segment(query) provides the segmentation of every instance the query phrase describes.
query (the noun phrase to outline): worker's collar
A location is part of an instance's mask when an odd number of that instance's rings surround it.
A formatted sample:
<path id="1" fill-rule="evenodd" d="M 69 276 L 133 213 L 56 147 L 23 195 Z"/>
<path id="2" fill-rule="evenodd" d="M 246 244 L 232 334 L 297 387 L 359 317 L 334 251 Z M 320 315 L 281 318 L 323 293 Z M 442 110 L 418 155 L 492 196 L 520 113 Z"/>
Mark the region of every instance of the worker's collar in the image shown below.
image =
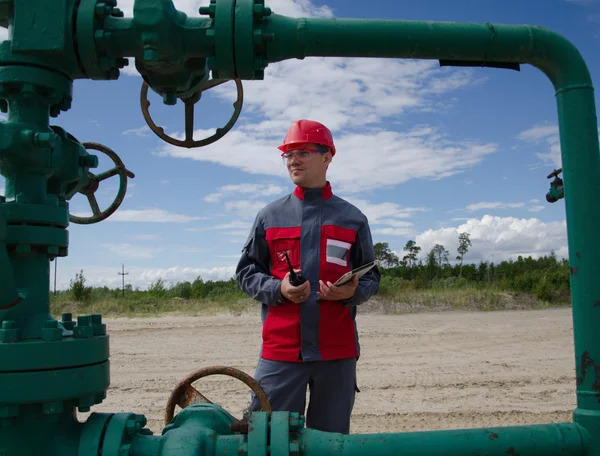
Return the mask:
<path id="1" fill-rule="evenodd" d="M 314 200 L 318 199 L 327 200 L 333 196 L 330 183 L 331 182 L 327 181 L 325 186 L 321 188 L 306 188 L 298 186 L 297 185 L 293 193 L 295 196 L 302 200 Z"/>

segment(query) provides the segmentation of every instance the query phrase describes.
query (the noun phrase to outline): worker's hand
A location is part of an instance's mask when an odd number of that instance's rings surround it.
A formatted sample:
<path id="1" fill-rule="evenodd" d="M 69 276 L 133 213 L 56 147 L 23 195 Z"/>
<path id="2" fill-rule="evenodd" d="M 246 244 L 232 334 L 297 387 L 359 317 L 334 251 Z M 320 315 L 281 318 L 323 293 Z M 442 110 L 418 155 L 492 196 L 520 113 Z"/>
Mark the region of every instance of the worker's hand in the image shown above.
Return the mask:
<path id="1" fill-rule="evenodd" d="M 281 294 L 286 298 L 291 301 L 295 303 L 299 303 L 304 301 L 309 298 L 310 292 L 310 283 L 308 280 L 301 285 L 296 287 L 292 285 L 289 281 L 289 272 L 288 272 L 281 283 Z M 299 270 L 295 270 L 296 272 L 300 272 Z"/>
<path id="2" fill-rule="evenodd" d="M 317 293 L 320 300 L 328 300 L 335 301 L 347 299 L 351 298 L 353 296 L 358 285 L 359 279 L 355 274 L 352 279 L 352 280 L 340 286 L 336 286 L 332 283 L 328 281 L 326 284 L 320 279 L 320 291 Z"/>

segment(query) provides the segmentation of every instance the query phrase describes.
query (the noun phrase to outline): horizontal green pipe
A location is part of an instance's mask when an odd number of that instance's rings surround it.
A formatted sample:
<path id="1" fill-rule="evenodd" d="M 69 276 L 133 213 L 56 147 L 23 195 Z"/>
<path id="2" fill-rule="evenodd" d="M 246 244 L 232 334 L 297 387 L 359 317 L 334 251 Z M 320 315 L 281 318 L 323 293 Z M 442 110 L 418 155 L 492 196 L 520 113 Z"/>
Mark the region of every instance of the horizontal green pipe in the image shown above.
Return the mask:
<path id="1" fill-rule="evenodd" d="M 387 20 L 291 18 L 274 14 L 268 20 L 266 32 L 275 34 L 273 41 L 267 44 L 267 61 L 274 62 L 295 58 L 300 59 L 311 56 L 400 58 L 453 60 L 458 61 L 529 63 L 539 68 L 550 78 L 554 85 L 563 85 L 573 83 L 591 83 L 588 70 L 577 49 L 567 40 L 558 34 L 543 28 L 526 25 L 511 25 L 484 23 L 466 23 Z"/>
<path id="2" fill-rule="evenodd" d="M 356 456 L 373 455 L 384 456 L 388 455 L 417 456 L 455 456 L 474 455 L 497 456 L 565 456 L 584 455 L 590 444 L 590 436 L 583 427 L 570 423 L 491 428 L 432 431 L 394 434 L 348 435 L 334 434 L 308 429 L 303 430 L 299 439 L 301 454 L 309 456 Z"/>

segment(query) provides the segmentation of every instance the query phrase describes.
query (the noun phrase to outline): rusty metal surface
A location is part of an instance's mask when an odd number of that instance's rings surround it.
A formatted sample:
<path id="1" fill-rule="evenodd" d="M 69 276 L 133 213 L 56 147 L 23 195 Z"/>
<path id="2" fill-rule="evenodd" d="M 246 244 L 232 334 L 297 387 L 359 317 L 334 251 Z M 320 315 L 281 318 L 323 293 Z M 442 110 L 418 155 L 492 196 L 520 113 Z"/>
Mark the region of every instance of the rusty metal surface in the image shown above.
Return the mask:
<path id="1" fill-rule="evenodd" d="M 74 223 L 79 224 L 92 224 L 104 220 L 114 213 L 121 205 L 125 197 L 127 189 L 127 178 L 134 178 L 135 174 L 127 169 L 119 156 L 110 148 L 102 144 L 91 142 L 85 142 L 81 144 L 87 149 L 96 150 L 105 154 L 112 160 L 116 166 L 98 175 L 88 172 L 89 184 L 79 192 L 86 196 L 93 213 L 91 217 L 80 217 L 69 214 L 69 220 Z M 103 211 L 99 207 L 95 194 L 99 187 L 101 182 L 118 174 L 120 183 L 118 192 L 110 206 Z"/>
<path id="2" fill-rule="evenodd" d="M 165 425 L 167 425 L 173 420 L 176 404 L 183 408 L 195 403 L 213 403 L 198 391 L 190 385 L 194 382 L 205 377 L 213 375 L 226 375 L 237 379 L 249 387 L 256 395 L 262 410 L 271 413 L 272 409 L 271 405 L 266 393 L 255 379 L 241 370 L 232 367 L 222 366 L 211 366 L 194 371 L 178 383 L 172 392 L 168 400 L 165 412 Z"/>
<path id="3" fill-rule="evenodd" d="M 145 82 L 143 82 L 140 94 L 140 104 L 143 116 L 149 128 L 159 137 L 164 141 L 175 146 L 189 148 L 195 148 L 205 146 L 215 142 L 227 134 L 236 122 L 240 115 L 243 103 L 243 87 L 240 79 L 231 79 L 236 84 L 237 94 L 237 100 L 233 103 L 234 111 L 230 119 L 224 127 L 216 129 L 216 133 L 206 138 L 199 140 L 193 140 L 194 116 L 194 106 L 200 98 L 201 93 L 212 88 L 229 81 L 225 80 L 212 80 L 207 83 L 199 94 L 194 97 L 187 100 L 183 100 L 185 108 L 185 139 L 181 141 L 170 136 L 165 133 L 163 127 L 157 125 L 153 120 L 149 111 L 150 102 L 148 99 L 148 93 L 149 85 Z"/>
<path id="4" fill-rule="evenodd" d="M 214 403 L 211 401 L 198 391 L 191 385 L 187 384 L 183 392 L 179 397 L 179 401 L 176 403 L 182 408 L 188 407 L 193 404 L 204 403 Z"/>

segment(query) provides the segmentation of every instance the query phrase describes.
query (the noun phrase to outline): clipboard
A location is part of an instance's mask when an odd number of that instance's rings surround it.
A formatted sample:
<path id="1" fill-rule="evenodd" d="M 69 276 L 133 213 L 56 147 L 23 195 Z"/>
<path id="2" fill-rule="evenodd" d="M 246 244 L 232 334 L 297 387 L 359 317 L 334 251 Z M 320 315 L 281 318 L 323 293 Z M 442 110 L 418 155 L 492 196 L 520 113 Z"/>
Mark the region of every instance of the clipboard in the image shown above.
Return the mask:
<path id="1" fill-rule="evenodd" d="M 352 277 L 356 275 L 360 278 L 375 266 L 376 266 L 376 260 L 366 264 L 352 270 L 346 273 L 339 278 L 334 284 L 336 286 L 342 285 L 352 280 Z"/>

